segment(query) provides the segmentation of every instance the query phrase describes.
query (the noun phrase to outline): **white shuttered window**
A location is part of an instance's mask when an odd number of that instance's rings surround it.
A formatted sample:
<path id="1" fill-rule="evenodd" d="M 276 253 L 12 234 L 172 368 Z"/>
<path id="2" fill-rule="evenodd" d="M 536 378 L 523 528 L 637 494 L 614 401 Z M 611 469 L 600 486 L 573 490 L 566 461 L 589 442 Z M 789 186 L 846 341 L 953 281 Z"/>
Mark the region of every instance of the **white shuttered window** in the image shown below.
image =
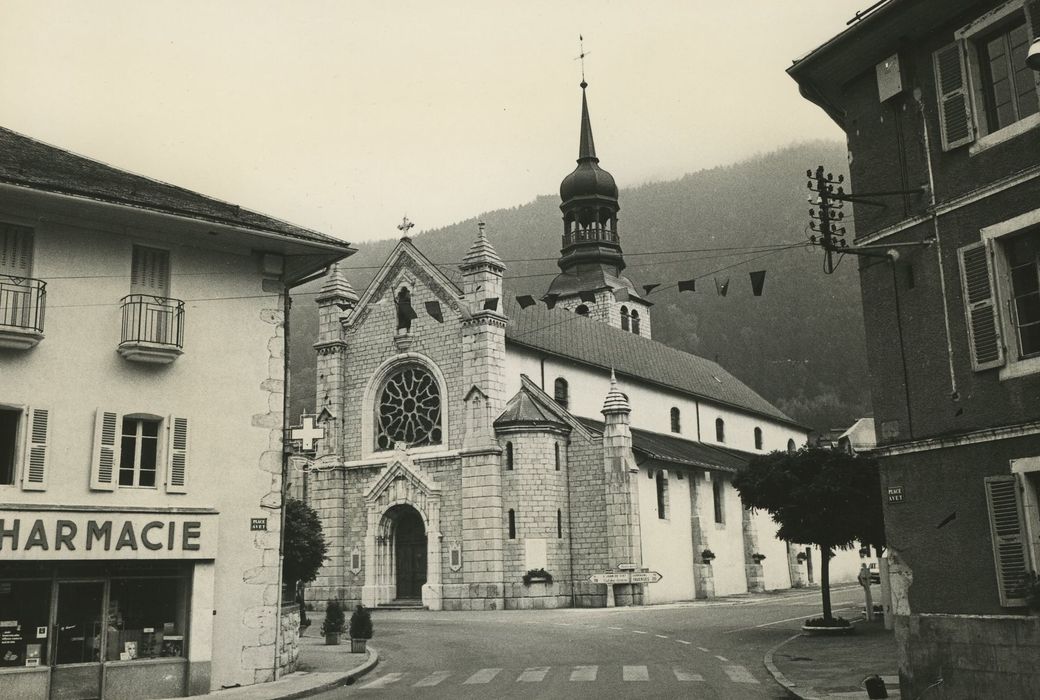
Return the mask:
<path id="1" fill-rule="evenodd" d="M 969 344 L 973 367 L 976 372 L 1004 365 L 1004 348 L 1000 321 L 996 306 L 989 248 L 982 242 L 959 248 L 958 255 L 960 263 L 963 298 L 967 323 Z"/>
<path id="2" fill-rule="evenodd" d="M 1027 605 L 1027 575 L 1030 571 L 1020 485 L 1016 475 L 987 476 L 985 483 L 1000 605 L 1004 607 L 1021 607 Z"/>

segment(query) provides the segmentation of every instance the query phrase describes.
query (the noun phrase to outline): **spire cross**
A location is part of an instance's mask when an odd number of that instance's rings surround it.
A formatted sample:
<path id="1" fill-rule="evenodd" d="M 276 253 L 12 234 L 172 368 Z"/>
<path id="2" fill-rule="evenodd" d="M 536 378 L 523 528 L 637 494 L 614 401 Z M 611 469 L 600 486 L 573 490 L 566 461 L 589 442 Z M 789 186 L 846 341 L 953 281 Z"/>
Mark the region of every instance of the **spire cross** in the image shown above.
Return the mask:
<path id="1" fill-rule="evenodd" d="M 409 233 L 410 229 L 414 227 L 414 223 L 413 223 L 405 216 L 402 221 L 397 227 L 402 233 L 403 237 L 409 237 Z"/>
<path id="2" fill-rule="evenodd" d="M 579 34 L 579 39 L 580 55 L 573 60 L 580 60 L 581 62 L 582 88 L 586 85 L 584 69 L 584 61 L 585 57 L 589 52 L 585 52 L 583 48 L 583 36 Z"/>

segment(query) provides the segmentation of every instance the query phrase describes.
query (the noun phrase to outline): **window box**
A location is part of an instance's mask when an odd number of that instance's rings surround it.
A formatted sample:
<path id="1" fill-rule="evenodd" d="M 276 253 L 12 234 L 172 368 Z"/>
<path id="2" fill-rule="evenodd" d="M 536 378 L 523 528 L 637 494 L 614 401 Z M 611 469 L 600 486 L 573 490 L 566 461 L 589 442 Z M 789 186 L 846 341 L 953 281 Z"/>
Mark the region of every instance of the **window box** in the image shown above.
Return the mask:
<path id="1" fill-rule="evenodd" d="M 164 364 L 171 363 L 183 353 L 183 331 L 184 301 L 142 294 L 130 294 L 122 299 L 122 318 L 121 341 L 118 347 L 119 354 L 129 361 Z"/>
<path id="2" fill-rule="evenodd" d="M 37 279 L 0 275 L 0 348 L 14 349 L 19 350 L 32 348 L 44 338 L 43 331 L 46 294 L 46 283 Z"/>

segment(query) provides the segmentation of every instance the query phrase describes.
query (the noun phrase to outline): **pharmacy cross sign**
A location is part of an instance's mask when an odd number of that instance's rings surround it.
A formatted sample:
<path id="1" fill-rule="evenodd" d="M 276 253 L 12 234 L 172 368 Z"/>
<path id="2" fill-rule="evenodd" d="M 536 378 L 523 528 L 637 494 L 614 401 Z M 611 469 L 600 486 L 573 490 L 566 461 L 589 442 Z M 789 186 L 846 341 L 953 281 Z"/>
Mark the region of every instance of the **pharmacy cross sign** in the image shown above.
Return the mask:
<path id="1" fill-rule="evenodd" d="M 304 452 L 313 452 L 316 450 L 315 441 L 325 438 L 325 430 L 324 426 L 315 426 L 315 415 L 311 414 L 305 414 L 301 416 L 301 425 L 290 427 L 290 437 L 291 441 L 300 443 L 301 450 Z"/>

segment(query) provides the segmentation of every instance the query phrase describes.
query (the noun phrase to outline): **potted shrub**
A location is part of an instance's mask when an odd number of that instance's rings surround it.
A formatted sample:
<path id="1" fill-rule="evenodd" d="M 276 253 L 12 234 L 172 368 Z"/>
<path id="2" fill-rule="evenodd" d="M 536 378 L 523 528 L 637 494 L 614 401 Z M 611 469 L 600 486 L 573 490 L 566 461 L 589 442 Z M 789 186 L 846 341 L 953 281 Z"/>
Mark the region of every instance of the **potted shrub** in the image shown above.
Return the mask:
<path id="1" fill-rule="evenodd" d="M 325 617 L 321 629 L 321 631 L 325 638 L 327 645 L 338 645 L 340 636 L 345 630 L 345 616 L 342 604 L 337 600 L 330 599 L 327 604 L 325 612 Z"/>
<path id="2" fill-rule="evenodd" d="M 543 568 L 533 569 L 526 572 L 522 577 L 524 585 L 529 585 L 533 582 L 538 582 L 550 584 L 553 582 L 553 576 Z"/>
<path id="3" fill-rule="evenodd" d="M 353 613 L 350 622 L 351 653 L 365 653 L 367 640 L 371 638 L 373 634 L 373 626 L 370 611 L 362 605 L 359 604 Z"/>
<path id="4" fill-rule="evenodd" d="M 702 563 L 710 565 L 712 561 L 717 557 L 710 549 L 706 548 L 701 554 Z"/>

